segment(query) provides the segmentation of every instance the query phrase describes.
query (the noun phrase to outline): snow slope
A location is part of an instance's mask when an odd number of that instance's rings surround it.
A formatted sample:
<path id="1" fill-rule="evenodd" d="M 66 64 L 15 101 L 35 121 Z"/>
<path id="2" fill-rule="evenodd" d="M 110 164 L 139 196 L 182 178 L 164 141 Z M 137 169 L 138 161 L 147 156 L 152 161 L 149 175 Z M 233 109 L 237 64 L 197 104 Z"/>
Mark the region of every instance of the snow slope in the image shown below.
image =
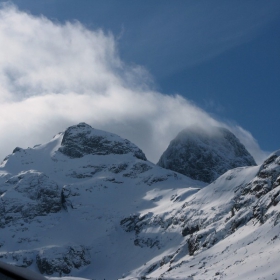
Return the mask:
<path id="1" fill-rule="evenodd" d="M 175 212 L 172 217 L 174 231 L 181 232 L 184 238 L 179 246 L 156 257 L 130 273 L 126 279 L 139 279 L 142 275 L 146 279 L 256 279 L 280 279 L 280 268 L 277 264 L 279 260 L 280 244 L 280 199 L 280 150 L 269 157 L 262 166 L 237 168 L 229 171 L 220 177 L 216 181 L 185 200 L 183 206 Z"/>
<path id="2" fill-rule="evenodd" d="M 162 212 L 165 204 L 169 205 L 167 211 L 177 208 L 178 201 L 168 199 L 179 194 L 186 197 L 198 191 L 204 184 L 181 175 L 161 168 L 147 161 L 142 151 L 132 143 L 113 134 L 93 129 L 86 124 L 80 123 L 55 136 L 50 142 L 27 149 L 16 148 L 3 162 L 0 167 L 0 212 L 1 216 L 0 227 L 0 257 L 3 261 L 32 269 L 46 275 L 60 276 L 67 275 L 98 279 L 117 279 L 127 272 L 139 266 L 169 246 L 167 240 L 174 239 L 173 243 L 177 244 L 179 240 L 160 231 L 143 234 L 136 234 L 124 231 L 124 220 L 133 217 L 140 219 L 144 216 Z"/>
<path id="3" fill-rule="evenodd" d="M 209 185 L 189 178 L 172 171 L 161 168 L 149 162 L 141 150 L 130 142 L 113 134 L 96 130 L 82 122 L 57 135 L 49 143 L 26 149 L 16 148 L 13 153 L 6 158 L 0 167 L 0 233 L 0 257 L 3 261 L 26 267 L 46 275 L 52 279 L 74 280 L 73 276 L 86 279 L 166 279 L 280 279 L 278 260 L 280 249 L 280 159 L 280 151 L 273 154 L 260 166 L 240 167 L 228 171 Z"/>

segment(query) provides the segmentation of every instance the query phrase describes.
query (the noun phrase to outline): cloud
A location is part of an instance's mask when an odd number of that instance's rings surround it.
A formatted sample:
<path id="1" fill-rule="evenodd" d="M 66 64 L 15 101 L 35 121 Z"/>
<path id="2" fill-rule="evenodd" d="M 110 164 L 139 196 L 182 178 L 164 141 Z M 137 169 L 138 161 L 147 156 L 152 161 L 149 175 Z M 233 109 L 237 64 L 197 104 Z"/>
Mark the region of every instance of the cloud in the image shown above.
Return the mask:
<path id="1" fill-rule="evenodd" d="M 111 131 L 134 142 L 143 150 L 151 161 L 156 162 L 169 143 L 177 134 L 181 130 L 190 125 L 197 125 L 208 127 L 220 125 L 229 126 L 214 119 L 214 118 L 191 102 L 178 95 L 174 96 L 165 95 L 155 91 L 151 85 L 152 79 L 147 71 L 139 66 L 132 67 L 128 66 L 119 58 L 115 38 L 109 33 L 105 33 L 101 30 L 92 31 L 86 28 L 78 22 L 55 23 L 44 17 L 35 17 L 25 12 L 19 11 L 14 5 L 4 5 L 0 11 L 0 41 L 5 43 L 0 45 L 0 157 L 3 158 L 17 146 L 25 147 L 46 142 L 55 134 L 71 125 L 81 122 L 86 122 L 96 128 Z M 241 128 L 231 127 L 237 131 L 239 136 L 250 151 L 259 158 L 262 153 L 256 141 L 248 132 Z"/>

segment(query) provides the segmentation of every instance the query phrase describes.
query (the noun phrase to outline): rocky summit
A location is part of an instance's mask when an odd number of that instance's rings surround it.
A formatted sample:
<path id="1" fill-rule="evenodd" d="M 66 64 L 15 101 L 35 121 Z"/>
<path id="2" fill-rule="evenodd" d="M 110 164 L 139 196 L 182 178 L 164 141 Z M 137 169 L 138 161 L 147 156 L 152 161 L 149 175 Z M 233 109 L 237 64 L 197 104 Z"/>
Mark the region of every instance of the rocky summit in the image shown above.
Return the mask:
<path id="1" fill-rule="evenodd" d="M 174 140 L 172 140 L 166 151 L 162 155 L 158 163 L 159 166 L 181 173 L 193 179 L 209 183 L 212 182 L 225 172 L 236 167 L 249 166 L 254 166 L 256 164 L 253 158 L 235 135 L 226 128 L 218 127 L 214 128 L 210 131 L 196 127 L 191 127 L 180 132 Z"/>
<path id="2" fill-rule="evenodd" d="M 131 153 L 136 157 L 143 160 L 146 160 L 145 154 L 137 147 L 129 141 L 118 136 L 114 134 L 109 133 L 94 129 L 86 123 L 81 123 L 74 126 L 69 127 L 64 133 L 60 148 L 59 149 L 60 152 L 72 158 L 79 158 L 89 154 L 96 155 L 120 154 L 124 154 Z"/>

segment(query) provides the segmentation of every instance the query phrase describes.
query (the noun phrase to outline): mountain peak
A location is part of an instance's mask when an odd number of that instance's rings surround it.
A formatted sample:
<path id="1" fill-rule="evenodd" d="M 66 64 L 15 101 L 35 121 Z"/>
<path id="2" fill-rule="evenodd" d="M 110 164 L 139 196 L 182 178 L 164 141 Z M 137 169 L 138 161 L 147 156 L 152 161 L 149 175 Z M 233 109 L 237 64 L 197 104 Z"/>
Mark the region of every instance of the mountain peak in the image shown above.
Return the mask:
<path id="1" fill-rule="evenodd" d="M 180 132 L 175 139 L 171 141 L 170 145 L 161 157 L 158 163 L 159 166 L 181 173 L 191 178 L 209 183 L 213 181 L 228 170 L 238 167 L 256 165 L 254 160 L 245 147 L 234 134 L 227 129 L 222 127 L 216 127 L 210 130 L 206 130 L 199 127 L 190 127 Z"/>
<path id="2" fill-rule="evenodd" d="M 84 122 L 82 122 L 76 125 L 73 125 L 67 128 L 66 131 L 70 132 L 74 134 L 76 131 L 76 133 L 83 132 L 90 132 L 95 128 L 93 128 L 88 124 Z"/>
<path id="3" fill-rule="evenodd" d="M 143 160 L 147 160 L 145 154 L 135 145 L 126 139 L 124 139 L 115 134 L 92 128 L 91 126 L 85 123 L 80 123 L 66 129 L 64 133 L 63 137 L 59 151 L 65 155 L 71 158 L 80 158 L 88 154 L 97 155 L 120 154 L 125 154 L 132 153 L 135 157 Z"/>

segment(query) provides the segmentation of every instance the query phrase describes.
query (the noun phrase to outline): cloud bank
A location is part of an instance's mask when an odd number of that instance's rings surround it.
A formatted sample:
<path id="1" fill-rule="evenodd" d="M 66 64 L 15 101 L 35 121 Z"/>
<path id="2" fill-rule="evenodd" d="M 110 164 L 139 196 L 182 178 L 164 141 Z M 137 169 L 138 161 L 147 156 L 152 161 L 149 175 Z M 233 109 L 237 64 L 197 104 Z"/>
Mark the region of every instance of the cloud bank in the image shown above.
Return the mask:
<path id="1" fill-rule="evenodd" d="M 14 6 L 9 4 L 1 7 L 0 14 L 0 158 L 4 158 L 8 154 L 17 146 L 25 147 L 46 142 L 55 134 L 71 125 L 81 122 L 86 122 L 96 128 L 113 132 L 132 141 L 144 151 L 149 160 L 156 162 L 169 143 L 177 134 L 181 130 L 191 125 L 197 125 L 208 128 L 212 126 L 222 125 L 231 129 L 247 147 L 258 162 L 263 158 L 264 154 L 251 134 L 240 127 L 226 124 L 216 120 L 207 113 L 179 95 L 173 96 L 165 95 L 154 90 L 150 85 L 152 80 L 146 70 L 140 67 L 132 67 L 125 64 L 119 57 L 115 39 L 112 34 L 107 34 L 100 30 L 89 30 L 78 22 L 68 22 L 64 24 L 53 22 L 43 16 L 35 17 L 25 12 L 20 11 Z"/>

